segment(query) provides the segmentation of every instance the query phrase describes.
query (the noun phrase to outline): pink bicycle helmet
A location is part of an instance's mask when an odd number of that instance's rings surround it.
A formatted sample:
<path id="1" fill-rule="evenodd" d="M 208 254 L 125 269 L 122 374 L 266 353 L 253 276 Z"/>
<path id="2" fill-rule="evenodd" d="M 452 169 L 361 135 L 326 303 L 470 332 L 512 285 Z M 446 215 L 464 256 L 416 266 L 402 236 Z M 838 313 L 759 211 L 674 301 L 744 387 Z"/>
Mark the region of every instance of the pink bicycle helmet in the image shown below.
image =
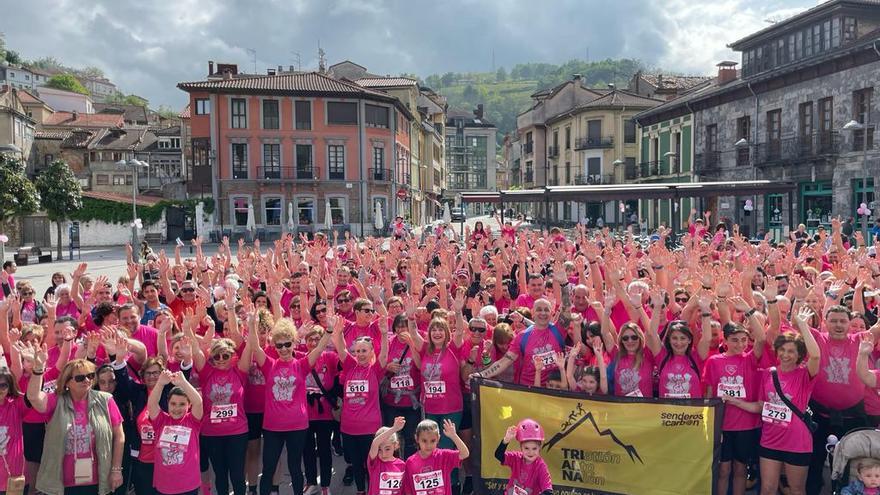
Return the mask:
<path id="1" fill-rule="evenodd" d="M 530 419 L 525 419 L 517 423 L 516 440 L 521 443 L 527 441 L 533 441 L 544 442 L 544 431 L 540 424 L 534 420 Z"/>

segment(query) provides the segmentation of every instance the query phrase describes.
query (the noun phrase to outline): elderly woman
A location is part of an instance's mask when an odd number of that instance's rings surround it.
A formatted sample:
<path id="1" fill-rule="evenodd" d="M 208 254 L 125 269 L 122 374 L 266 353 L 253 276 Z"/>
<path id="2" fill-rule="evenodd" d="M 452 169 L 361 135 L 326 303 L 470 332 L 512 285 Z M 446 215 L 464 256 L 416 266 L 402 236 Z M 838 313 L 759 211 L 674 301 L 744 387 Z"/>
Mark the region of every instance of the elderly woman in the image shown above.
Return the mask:
<path id="1" fill-rule="evenodd" d="M 47 393 L 42 390 L 42 380 L 48 358 L 48 353 L 45 344 L 35 355 L 35 364 L 28 384 L 27 397 L 34 409 L 50 417 L 46 430 L 46 440 L 36 482 L 37 490 L 49 495 L 105 495 L 119 487 L 123 483 L 122 464 L 124 437 L 121 414 L 111 394 L 93 389 L 92 385 L 96 378 L 95 365 L 83 359 L 78 359 L 68 362 L 59 376 L 55 393 Z"/>

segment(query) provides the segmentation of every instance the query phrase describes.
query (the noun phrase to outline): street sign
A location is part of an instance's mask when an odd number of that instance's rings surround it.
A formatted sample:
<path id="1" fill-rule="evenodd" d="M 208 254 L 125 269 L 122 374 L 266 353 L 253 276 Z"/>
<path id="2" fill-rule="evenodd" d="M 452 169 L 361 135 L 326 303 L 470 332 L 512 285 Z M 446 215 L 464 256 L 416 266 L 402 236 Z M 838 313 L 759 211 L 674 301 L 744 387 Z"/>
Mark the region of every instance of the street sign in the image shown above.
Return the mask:
<path id="1" fill-rule="evenodd" d="M 401 200 L 403 200 L 407 199 L 408 195 L 408 194 L 405 188 L 401 188 L 396 192 L 397 197 Z"/>
<path id="2" fill-rule="evenodd" d="M 69 257 L 71 261 L 73 258 L 73 249 L 80 251 L 80 223 L 76 221 L 69 223 L 68 227 L 69 241 Z M 79 252 L 79 256 L 81 259 L 81 252 Z"/>

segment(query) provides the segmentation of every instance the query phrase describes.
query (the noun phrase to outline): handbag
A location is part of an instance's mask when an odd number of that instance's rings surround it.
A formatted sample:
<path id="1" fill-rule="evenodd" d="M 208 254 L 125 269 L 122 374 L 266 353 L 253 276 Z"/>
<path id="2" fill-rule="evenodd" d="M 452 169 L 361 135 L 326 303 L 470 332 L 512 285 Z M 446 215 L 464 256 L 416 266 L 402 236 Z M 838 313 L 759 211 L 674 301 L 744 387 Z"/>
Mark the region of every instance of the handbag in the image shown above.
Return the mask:
<path id="1" fill-rule="evenodd" d="M 9 467 L 5 455 L 2 457 L 4 465 L 8 474 L 7 483 L 6 494 L 11 495 L 22 495 L 26 484 L 25 475 L 13 476 L 10 474 Z"/>
<path id="2" fill-rule="evenodd" d="M 774 384 L 775 389 L 779 398 L 792 412 L 792 413 L 802 421 L 811 433 L 816 432 L 818 425 L 813 419 L 813 411 L 807 406 L 804 411 L 800 411 L 788 398 L 783 391 L 778 376 L 777 371 L 775 367 L 771 367 L 770 371 Z"/>
<path id="3" fill-rule="evenodd" d="M 333 394 L 328 393 L 324 387 L 319 376 L 316 371 L 312 368 L 312 374 L 318 387 L 320 390 L 322 395 L 326 397 L 331 406 L 331 413 L 335 421 L 339 422 L 341 417 L 341 408 L 339 402 L 339 398 Z"/>

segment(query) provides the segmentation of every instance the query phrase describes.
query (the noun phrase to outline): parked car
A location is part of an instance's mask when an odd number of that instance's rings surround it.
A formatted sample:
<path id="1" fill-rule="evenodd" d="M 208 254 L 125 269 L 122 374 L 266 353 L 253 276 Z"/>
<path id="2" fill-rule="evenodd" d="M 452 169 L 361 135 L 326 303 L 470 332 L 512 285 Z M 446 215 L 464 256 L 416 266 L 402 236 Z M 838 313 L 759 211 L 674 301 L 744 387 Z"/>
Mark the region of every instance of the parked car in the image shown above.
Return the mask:
<path id="1" fill-rule="evenodd" d="M 464 221 L 466 218 L 463 208 L 459 207 L 453 207 L 450 211 L 450 216 L 452 221 Z"/>

